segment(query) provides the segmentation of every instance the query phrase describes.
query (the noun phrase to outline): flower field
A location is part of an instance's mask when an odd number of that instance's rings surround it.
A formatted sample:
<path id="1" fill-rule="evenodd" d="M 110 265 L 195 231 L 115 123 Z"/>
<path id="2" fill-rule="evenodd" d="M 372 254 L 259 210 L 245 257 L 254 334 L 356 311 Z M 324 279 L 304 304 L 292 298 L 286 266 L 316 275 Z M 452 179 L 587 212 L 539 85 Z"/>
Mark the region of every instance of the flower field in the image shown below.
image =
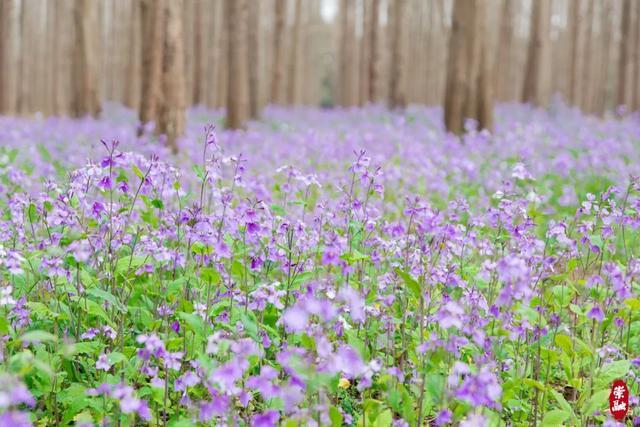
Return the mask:
<path id="1" fill-rule="evenodd" d="M 221 131 L 221 112 L 194 108 L 188 113 L 188 130 L 176 156 L 149 132 L 137 139 L 135 113 L 111 104 L 100 120 L 0 118 L 0 426 L 93 425 L 124 426 L 366 426 L 633 425 L 640 391 L 640 124 L 639 116 L 599 119 L 558 104 L 545 111 L 514 103 L 496 108 L 496 133 L 476 132 L 472 122 L 463 141 L 443 130 L 441 109 L 414 106 L 399 114 L 380 107 L 336 110 L 270 108 L 245 132 Z M 611 383 L 623 379 L 631 395 L 627 419 L 615 422 L 608 410 Z"/>

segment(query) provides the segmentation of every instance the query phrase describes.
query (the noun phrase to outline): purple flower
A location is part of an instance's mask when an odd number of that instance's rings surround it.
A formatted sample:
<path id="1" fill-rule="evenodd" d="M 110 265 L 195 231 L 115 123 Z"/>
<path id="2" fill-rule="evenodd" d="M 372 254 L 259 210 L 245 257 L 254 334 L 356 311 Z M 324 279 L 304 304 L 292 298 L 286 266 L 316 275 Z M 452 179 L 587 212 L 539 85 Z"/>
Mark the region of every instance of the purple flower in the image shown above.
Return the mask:
<path id="1" fill-rule="evenodd" d="M 107 356 L 105 353 L 101 354 L 96 362 L 95 367 L 96 365 L 96 369 L 100 369 L 108 372 L 111 367 L 111 365 L 108 361 Z"/>
<path id="2" fill-rule="evenodd" d="M 180 333 L 180 322 L 176 320 L 171 325 L 171 329 L 176 333 Z"/>
<path id="3" fill-rule="evenodd" d="M 200 381 L 199 377 L 192 371 L 188 371 L 188 372 L 179 377 L 175 380 L 174 387 L 175 391 L 186 391 L 187 387 L 191 387 L 197 385 Z"/>
<path id="4" fill-rule="evenodd" d="M 436 417 L 435 422 L 436 426 L 441 426 L 450 423 L 452 420 L 452 414 L 450 410 L 448 409 L 444 409 L 440 411 Z"/>
<path id="5" fill-rule="evenodd" d="M 252 427 L 275 427 L 277 424 L 280 418 L 279 412 L 275 410 L 269 410 L 263 413 L 258 414 L 252 417 Z"/>
<path id="6" fill-rule="evenodd" d="M 8 411 L 0 414 L 0 426 L 13 427 L 30 427 L 33 425 L 30 419 L 29 414 L 24 412 L 18 411 Z"/>
<path id="7" fill-rule="evenodd" d="M 297 305 L 296 305 L 288 309 L 287 309 L 282 317 L 283 322 L 286 328 L 291 332 L 297 333 L 302 331 L 306 328 L 309 317 L 308 313 L 303 309 Z"/>
<path id="8" fill-rule="evenodd" d="M 604 318 L 604 314 L 602 310 L 599 306 L 595 305 L 587 314 L 587 318 L 593 319 L 599 321 L 597 322 L 602 322 Z"/>

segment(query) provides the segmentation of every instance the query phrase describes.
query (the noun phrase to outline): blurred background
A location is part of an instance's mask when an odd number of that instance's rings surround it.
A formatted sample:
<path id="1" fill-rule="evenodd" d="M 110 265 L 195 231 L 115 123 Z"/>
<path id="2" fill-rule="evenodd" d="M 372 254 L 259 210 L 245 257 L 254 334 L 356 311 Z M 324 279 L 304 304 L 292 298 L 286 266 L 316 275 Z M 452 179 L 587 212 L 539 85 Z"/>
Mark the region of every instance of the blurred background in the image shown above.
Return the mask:
<path id="1" fill-rule="evenodd" d="M 267 104 L 320 106 L 325 108 L 361 106 L 380 102 L 399 110 L 409 104 L 443 105 L 448 129 L 461 134 L 464 118 L 475 118 L 483 128 L 491 129 L 494 102 L 527 102 L 546 108 L 556 96 L 588 113 L 636 111 L 640 106 L 640 0 L 0 0 L 0 113 L 4 115 L 35 115 L 98 116 L 105 101 L 119 102 L 138 111 L 140 124 L 155 123 L 157 131 L 174 140 L 184 131 L 184 109 L 196 105 L 226 109 L 226 127 L 241 128 L 249 119 L 257 119 Z"/>

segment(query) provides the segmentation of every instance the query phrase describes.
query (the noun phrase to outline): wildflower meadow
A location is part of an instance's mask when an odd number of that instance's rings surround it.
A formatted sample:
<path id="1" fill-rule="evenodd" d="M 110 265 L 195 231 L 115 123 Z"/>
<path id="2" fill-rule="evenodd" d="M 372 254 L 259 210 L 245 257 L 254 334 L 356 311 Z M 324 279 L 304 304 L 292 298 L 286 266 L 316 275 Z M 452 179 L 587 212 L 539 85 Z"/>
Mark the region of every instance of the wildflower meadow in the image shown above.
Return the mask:
<path id="1" fill-rule="evenodd" d="M 135 113 L 116 105 L 107 105 L 101 119 L 0 117 L 0 426 L 356 426 L 360 427 L 419 426 L 637 425 L 640 364 L 640 118 L 636 115 L 596 118 L 557 102 L 546 110 L 515 103 L 496 107 L 494 132 L 478 131 L 471 120 L 462 138 L 444 131 L 441 108 L 411 106 L 399 113 L 379 107 L 333 109 L 268 107 L 261 121 L 249 123 L 247 131 L 224 130 L 221 111 L 194 107 L 188 111 L 186 134 L 174 155 L 149 129 L 137 138 Z M 611 383 L 623 379 L 630 395 L 627 418 L 615 421 L 609 410 Z"/>

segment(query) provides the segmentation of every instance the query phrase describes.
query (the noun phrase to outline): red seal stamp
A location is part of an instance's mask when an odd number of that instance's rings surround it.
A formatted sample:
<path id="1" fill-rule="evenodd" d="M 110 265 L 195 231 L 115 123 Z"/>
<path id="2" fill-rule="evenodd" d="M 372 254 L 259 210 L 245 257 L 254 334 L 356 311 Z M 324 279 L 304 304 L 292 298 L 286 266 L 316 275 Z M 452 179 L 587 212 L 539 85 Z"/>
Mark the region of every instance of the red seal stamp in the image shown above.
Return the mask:
<path id="1" fill-rule="evenodd" d="M 622 380 L 618 379 L 613 382 L 609 398 L 609 406 L 612 416 L 619 421 L 625 418 L 629 409 L 629 392 L 626 383 Z"/>

